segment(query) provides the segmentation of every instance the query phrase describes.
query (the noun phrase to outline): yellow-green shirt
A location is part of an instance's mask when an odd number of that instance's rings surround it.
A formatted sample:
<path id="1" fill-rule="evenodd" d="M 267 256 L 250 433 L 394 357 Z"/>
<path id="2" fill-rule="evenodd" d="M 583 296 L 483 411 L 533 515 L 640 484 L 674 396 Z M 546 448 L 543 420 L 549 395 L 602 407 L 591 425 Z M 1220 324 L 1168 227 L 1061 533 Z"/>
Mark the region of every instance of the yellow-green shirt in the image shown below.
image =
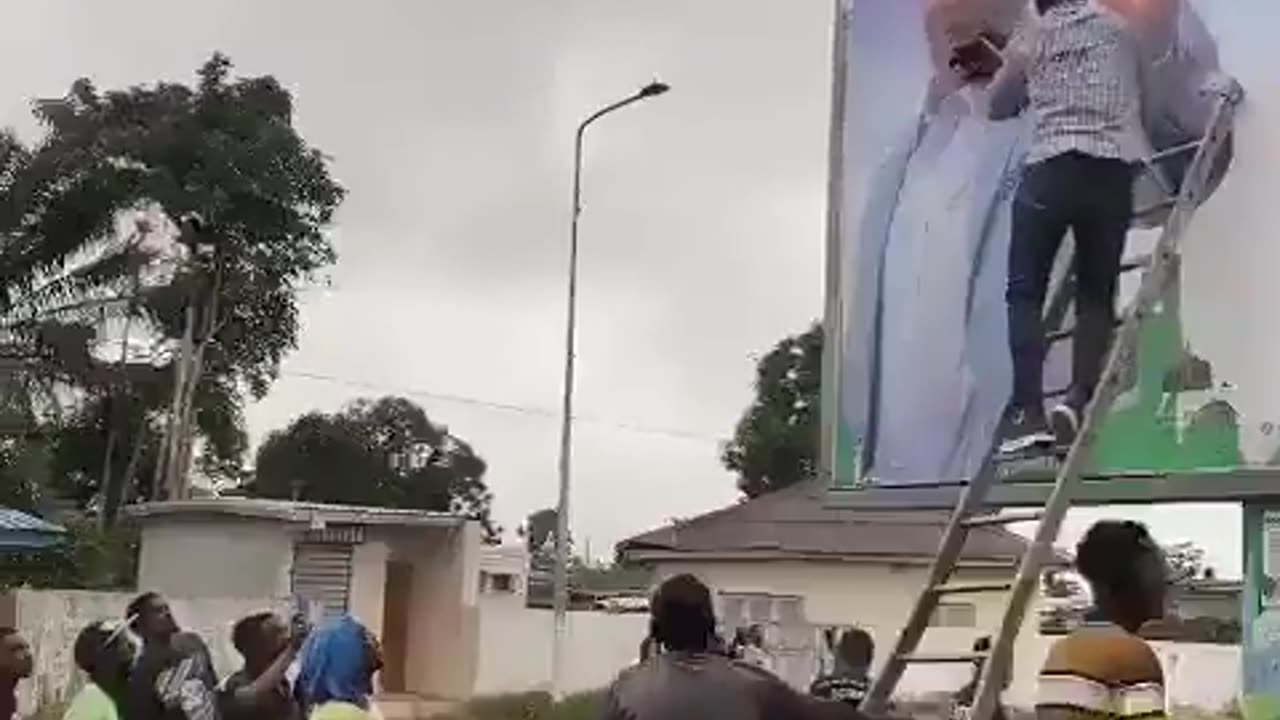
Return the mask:
<path id="1" fill-rule="evenodd" d="M 117 711 L 114 701 L 98 686 L 92 682 L 88 682 L 76 695 L 63 716 L 63 720 L 119 720 Z"/>
<path id="2" fill-rule="evenodd" d="M 366 710 L 352 704 L 339 702 L 327 702 L 316 707 L 311 711 L 309 720 L 381 720 L 380 716 L 372 705 Z"/>

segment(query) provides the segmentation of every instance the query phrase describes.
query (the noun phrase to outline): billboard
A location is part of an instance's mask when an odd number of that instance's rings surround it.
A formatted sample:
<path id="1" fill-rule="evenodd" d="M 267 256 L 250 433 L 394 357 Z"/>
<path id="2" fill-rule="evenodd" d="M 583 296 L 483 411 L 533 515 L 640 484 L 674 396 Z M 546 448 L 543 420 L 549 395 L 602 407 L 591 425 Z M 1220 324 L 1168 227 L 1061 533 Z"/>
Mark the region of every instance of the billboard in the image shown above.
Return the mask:
<path id="1" fill-rule="evenodd" d="M 977 37 L 1002 45 L 1033 12 L 1025 0 L 845 0 L 837 43 L 832 184 L 833 189 L 826 327 L 836 328 L 828 360 L 826 458 L 837 488 L 942 484 L 970 479 L 997 438 L 1013 382 L 1006 298 L 1014 200 L 1031 142 L 1031 113 L 1000 121 L 990 119 L 988 82 L 962 80 L 951 64 L 955 46 Z M 1135 217 L 1123 249 L 1129 271 L 1121 274 L 1115 307 L 1120 314 L 1139 286 L 1142 259 L 1158 238 L 1170 196 L 1191 158 L 1186 145 L 1199 139 L 1218 97 L 1211 91 L 1228 77 L 1245 89 L 1231 141 L 1215 159 L 1210 189 L 1183 239 L 1170 290 L 1141 331 L 1136 367 L 1101 429 L 1092 460 L 1095 474 L 1213 471 L 1280 463 L 1280 333 L 1274 332 L 1274 308 L 1280 307 L 1280 244 L 1272 236 L 1280 226 L 1280 204 L 1269 197 L 1280 176 L 1280 76 L 1274 72 L 1280 3 L 1273 0 L 1094 0 L 1122 19 L 1138 41 L 1144 69 L 1143 115 L 1146 140 L 1162 155 L 1134 181 Z M 1044 366 L 1044 404 L 1049 407 L 1070 384 L 1073 336 L 1063 334 L 1048 341 Z M 1047 451 L 1010 458 L 1003 474 L 1011 478 L 1053 471 L 1057 456 Z M 1069 238 L 1055 262 L 1050 292 L 1068 277 Z M 1067 308 L 1060 325 L 1070 328 L 1075 320 Z"/>

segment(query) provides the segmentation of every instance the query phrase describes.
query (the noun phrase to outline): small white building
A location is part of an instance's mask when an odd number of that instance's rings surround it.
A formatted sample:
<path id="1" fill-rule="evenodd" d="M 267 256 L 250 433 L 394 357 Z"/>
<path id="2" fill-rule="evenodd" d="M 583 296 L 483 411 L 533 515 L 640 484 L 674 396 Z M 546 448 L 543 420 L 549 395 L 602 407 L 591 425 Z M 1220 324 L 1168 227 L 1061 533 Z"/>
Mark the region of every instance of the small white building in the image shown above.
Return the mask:
<path id="1" fill-rule="evenodd" d="M 380 676 L 383 692 L 429 697 L 464 698 L 470 695 L 477 673 L 479 612 L 477 602 L 482 546 L 479 524 L 455 515 L 411 510 L 330 505 L 256 499 L 222 498 L 142 504 L 128 509 L 142 524 L 138 588 L 180 598 L 293 599 L 327 617 L 349 612 L 382 638 L 386 666 Z"/>
<path id="2" fill-rule="evenodd" d="M 655 570 L 655 583 L 679 573 L 691 573 L 706 582 L 715 593 L 726 640 L 740 627 L 762 624 L 780 675 L 797 686 L 806 686 L 829 658 L 826 636 L 855 625 L 869 631 L 877 644 L 876 662 L 884 661 L 922 588 L 948 520 L 948 513 L 925 511 L 868 511 L 827 507 L 822 489 L 802 487 L 782 490 L 636 536 L 620 543 L 617 549 L 623 562 L 646 564 Z M 928 652 L 967 652 L 978 637 L 995 633 L 1005 604 L 1006 593 L 961 595 L 940 604 L 920 650 Z M 1017 562 L 1028 545 L 1024 538 L 1001 527 L 977 528 L 970 533 L 954 580 L 979 583 L 1004 582 L 1013 580 Z M 910 667 L 900 688 L 908 695 L 956 688 L 969 679 L 970 668 L 962 664 Z M 1030 609 L 1018 642 L 1037 643 L 1036 607 Z M 1015 684 L 1033 685 L 1038 657 L 1025 666 L 1019 663 Z"/>
<path id="3" fill-rule="evenodd" d="M 484 547 L 480 559 L 479 592 L 484 600 L 506 600 L 523 606 L 526 600 L 528 590 L 529 556 L 527 550 L 521 546 Z"/>

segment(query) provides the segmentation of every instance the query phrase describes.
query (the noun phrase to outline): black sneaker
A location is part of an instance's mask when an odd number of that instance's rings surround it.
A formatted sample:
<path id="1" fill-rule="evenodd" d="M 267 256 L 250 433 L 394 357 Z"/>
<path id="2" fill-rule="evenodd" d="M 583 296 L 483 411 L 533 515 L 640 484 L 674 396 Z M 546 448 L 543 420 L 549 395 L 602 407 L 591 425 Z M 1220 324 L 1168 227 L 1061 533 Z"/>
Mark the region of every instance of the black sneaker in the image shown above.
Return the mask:
<path id="1" fill-rule="evenodd" d="M 1046 421 L 1042 411 L 1012 406 L 1006 415 L 1001 435 L 1002 439 L 999 448 L 999 453 L 1005 455 L 1021 453 L 1033 449 L 1051 446 L 1055 439 Z"/>
<path id="2" fill-rule="evenodd" d="M 1083 407 L 1083 403 L 1070 399 L 1058 404 L 1050 411 L 1050 419 L 1056 443 L 1065 447 L 1072 445 L 1078 435 Z"/>

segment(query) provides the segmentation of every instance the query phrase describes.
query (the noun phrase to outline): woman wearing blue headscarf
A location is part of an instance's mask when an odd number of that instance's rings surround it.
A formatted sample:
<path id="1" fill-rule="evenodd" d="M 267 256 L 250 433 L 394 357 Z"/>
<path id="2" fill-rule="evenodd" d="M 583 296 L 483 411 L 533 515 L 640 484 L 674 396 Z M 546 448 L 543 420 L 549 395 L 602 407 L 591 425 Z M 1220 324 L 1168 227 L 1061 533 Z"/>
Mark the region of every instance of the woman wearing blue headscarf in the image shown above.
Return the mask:
<path id="1" fill-rule="evenodd" d="M 382 658 L 378 642 L 364 625 L 345 614 L 314 632 L 304 645 L 296 689 L 309 720 L 376 720 L 379 716 L 371 701 L 374 674 L 382 668 Z"/>

